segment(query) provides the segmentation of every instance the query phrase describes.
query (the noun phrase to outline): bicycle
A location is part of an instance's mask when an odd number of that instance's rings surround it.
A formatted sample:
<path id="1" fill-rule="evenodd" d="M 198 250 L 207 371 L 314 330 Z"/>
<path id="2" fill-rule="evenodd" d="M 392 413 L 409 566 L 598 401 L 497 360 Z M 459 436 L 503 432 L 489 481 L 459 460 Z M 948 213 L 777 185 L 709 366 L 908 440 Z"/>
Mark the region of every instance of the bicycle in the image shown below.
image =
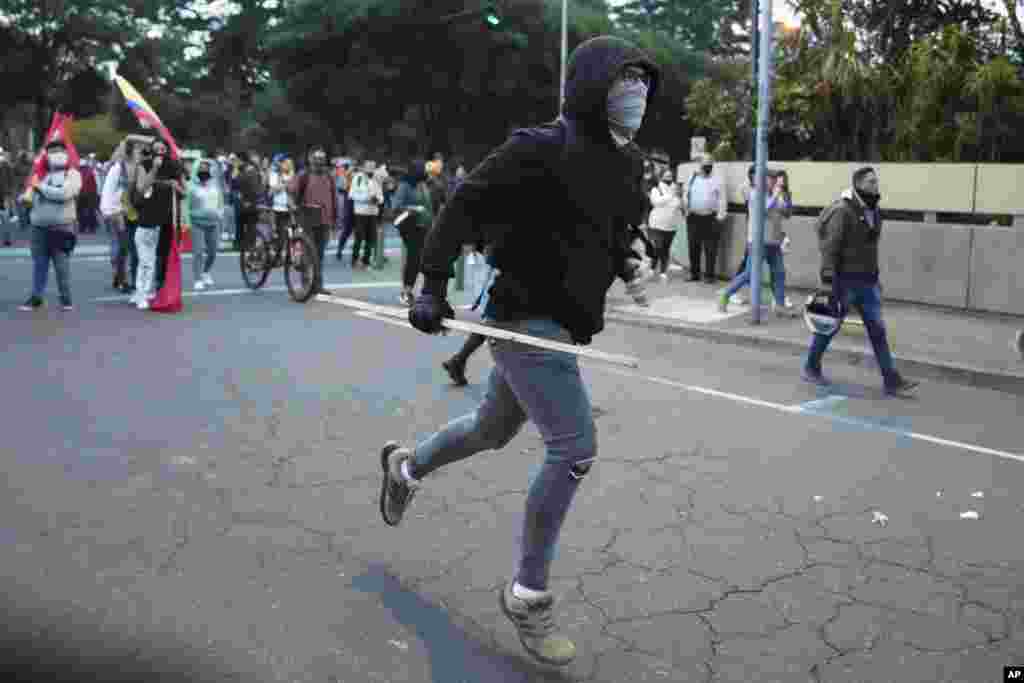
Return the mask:
<path id="1" fill-rule="evenodd" d="M 290 296 L 295 302 L 304 303 L 311 299 L 316 292 L 314 285 L 318 280 L 319 270 L 321 266 L 315 242 L 296 218 L 294 209 L 288 211 L 285 225 L 278 227 L 274 212 L 270 207 L 258 206 L 260 217 L 255 225 L 250 226 L 243 238 L 240 251 L 240 264 L 243 280 L 250 289 L 256 290 L 263 287 L 274 268 L 283 267 L 286 285 Z"/>

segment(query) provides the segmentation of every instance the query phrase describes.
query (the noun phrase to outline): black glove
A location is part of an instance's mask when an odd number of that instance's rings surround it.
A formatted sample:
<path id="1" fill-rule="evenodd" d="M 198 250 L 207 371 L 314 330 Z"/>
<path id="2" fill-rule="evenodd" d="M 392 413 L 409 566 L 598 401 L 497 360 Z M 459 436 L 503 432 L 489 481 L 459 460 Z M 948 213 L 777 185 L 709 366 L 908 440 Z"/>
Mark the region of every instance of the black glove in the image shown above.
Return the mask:
<path id="1" fill-rule="evenodd" d="M 443 331 L 442 322 L 444 318 L 454 319 L 455 315 L 454 311 L 445 297 L 438 294 L 420 292 L 409 311 L 409 320 L 412 326 L 421 331 L 428 334 L 436 334 Z"/>

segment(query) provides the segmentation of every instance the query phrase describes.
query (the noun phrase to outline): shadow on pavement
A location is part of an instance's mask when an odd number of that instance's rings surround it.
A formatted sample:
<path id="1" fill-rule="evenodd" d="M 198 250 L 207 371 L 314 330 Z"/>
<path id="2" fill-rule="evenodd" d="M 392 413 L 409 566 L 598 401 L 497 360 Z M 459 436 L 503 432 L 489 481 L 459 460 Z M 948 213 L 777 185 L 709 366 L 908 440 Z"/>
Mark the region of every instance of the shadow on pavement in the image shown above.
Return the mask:
<path id="1" fill-rule="evenodd" d="M 525 655 L 521 658 L 507 654 L 501 654 L 478 642 L 453 623 L 444 610 L 403 586 L 384 566 L 376 565 L 352 579 L 352 587 L 361 592 L 379 595 L 383 606 L 390 610 L 395 619 L 414 632 L 426 650 L 429 659 L 432 683 L 472 683 L 490 681 L 505 683 L 533 681 L 555 683 L 574 680 L 562 672 L 545 669 L 540 665 L 533 667 Z"/>

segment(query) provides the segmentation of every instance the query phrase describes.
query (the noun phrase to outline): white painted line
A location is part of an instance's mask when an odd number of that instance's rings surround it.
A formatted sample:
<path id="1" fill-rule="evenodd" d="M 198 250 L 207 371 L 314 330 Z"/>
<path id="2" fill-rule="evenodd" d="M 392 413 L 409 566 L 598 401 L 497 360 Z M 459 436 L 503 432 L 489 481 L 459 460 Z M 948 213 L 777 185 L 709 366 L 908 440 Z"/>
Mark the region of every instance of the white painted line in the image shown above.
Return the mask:
<path id="1" fill-rule="evenodd" d="M 356 316 L 377 321 L 399 327 L 403 329 L 416 332 L 417 330 L 410 323 L 401 321 L 400 319 L 381 316 L 371 312 L 365 311 L 355 311 Z"/>
<path id="2" fill-rule="evenodd" d="M 832 406 L 845 400 L 847 397 L 839 395 L 830 395 L 820 399 L 809 401 L 793 406 L 803 412 L 812 412 L 833 407 Z"/>
<path id="3" fill-rule="evenodd" d="M 784 413 L 819 418 L 862 428 L 867 430 L 887 433 L 953 449 L 962 450 L 978 455 L 986 455 L 1024 463 L 1024 455 L 1017 454 L 898 428 L 863 419 L 806 410 L 802 408 L 803 404 L 792 406 L 678 382 L 658 377 L 643 375 L 634 372 L 595 365 L 595 369 L 599 369 L 604 372 L 643 380 L 692 392 L 774 410 Z"/>
<path id="4" fill-rule="evenodd" d="M 266 286 L 258 290 L 252 290 L 247 288 L 206 290 L 200 291 L 183 291 L 183 297 L 194 297 L 223 296 L 245 294 L 254 294 L 260 292 L 280 292 L 287 291 L 287 287 L 283 285 L 276 285 L 272 286 Z M 380 282 L 350 283 L 326 284 L 325 289 L 360 289 L 400 287 L 402 283 L 397 281 L 382 281 Z M 127 302 L 131 295 L 120 295 L 92 299 L 91 302 L 101 303 L 110 302 Z"/>

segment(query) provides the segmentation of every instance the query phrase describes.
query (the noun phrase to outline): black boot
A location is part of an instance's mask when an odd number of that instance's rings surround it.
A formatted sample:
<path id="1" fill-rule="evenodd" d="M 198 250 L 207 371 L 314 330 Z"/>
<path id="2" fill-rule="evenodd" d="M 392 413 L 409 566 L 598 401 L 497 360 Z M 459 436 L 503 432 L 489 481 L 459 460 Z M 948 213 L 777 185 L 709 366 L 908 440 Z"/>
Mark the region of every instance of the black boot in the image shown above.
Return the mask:
<path id="1" fill-rule="evenodd" d="M 466 361 L 461 357 L 457 355 L 442 363 L 442 367 L 446 370 L 453 383 L 457 386 L 465 386 L 469 383 L 465 375 L 465 371 Z"/>

